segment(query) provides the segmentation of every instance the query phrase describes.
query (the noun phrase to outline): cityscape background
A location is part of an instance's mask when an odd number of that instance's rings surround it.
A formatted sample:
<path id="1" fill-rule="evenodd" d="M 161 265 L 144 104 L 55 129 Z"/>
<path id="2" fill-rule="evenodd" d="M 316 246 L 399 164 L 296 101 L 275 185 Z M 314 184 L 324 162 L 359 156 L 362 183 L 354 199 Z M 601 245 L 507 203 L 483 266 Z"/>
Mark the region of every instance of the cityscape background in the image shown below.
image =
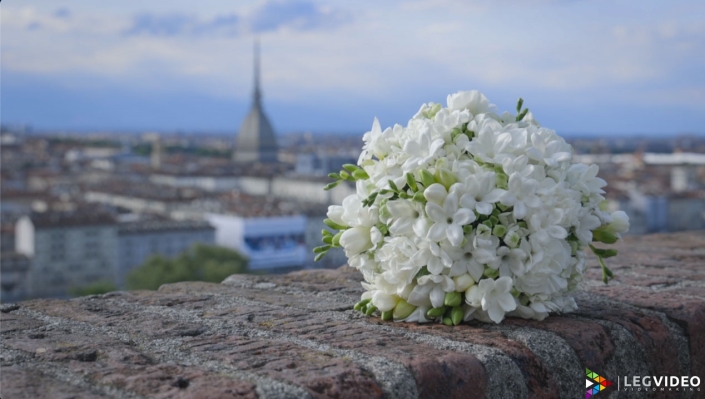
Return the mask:
<path id="1" fill-rule="evenodd" d="M 543 126 L 555 129 L 573 145 L 578 162 L 599 164 L 611 209 L 624 209 L 632 219 L 630 234 L 705 229 L 705 131 L 701 122 L 705 108 L 705 40 L 704 3 L 692 1 L 659 2 L 543 1 L 453 1 L 357 2 L 354 7 L 337 2 L 309 1 L 202 2 L 195 12 L 192 3 L 127 1 L 101 5 L 87 0 L 55 1 L 34 0 L 2 5 L 0 180 L 1 243 L 0 282 L 3 302 L 38 297 L 63 297 L 103 290 L 158 287 L 157 269 L 166 279 L 191 278 L 217 280 L 231 272 L 270 273 L 317 267 L 338 267 L 346 262 L 341 251 L 331 252 L 322 262 L 314 263 L 312 249 L 319 244 L 326 207 L 355 191 L 351 184 L 324 191 L 328 174 L 358 160 L 362 135 L 378 116 L 383 126 L 406 123 L 424 101 L 444 102 L 447 93 L 478 88 L 502 109 L 511 109 L 520 95 Z"/>

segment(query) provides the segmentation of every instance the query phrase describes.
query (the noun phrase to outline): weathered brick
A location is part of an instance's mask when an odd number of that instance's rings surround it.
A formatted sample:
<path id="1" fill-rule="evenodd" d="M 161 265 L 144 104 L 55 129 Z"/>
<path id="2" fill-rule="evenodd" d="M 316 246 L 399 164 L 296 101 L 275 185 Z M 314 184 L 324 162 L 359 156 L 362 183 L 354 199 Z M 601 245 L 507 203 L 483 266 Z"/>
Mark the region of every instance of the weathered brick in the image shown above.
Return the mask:
<path id="1" fill-rule="evenodd" d="M 473 323 L 456 327 L 383 322 L 376 318 L 364 318 L 348 309 L 359 299 L 361 275 L 351 268 L 310 271 L 271 276 L 235 275 L 222 284 L 191 282 L 165 285 L 157 291 L 120 292 L 68 301 L 38 300 L 22 303 L 19 308 L 4 306 L 0 315 L 3 349 L 15 353 L 3 362 L 3 399 L 6 386 L 13 391 L 40 397 L 50 391 L 52 397 L 91 397 L 132 393 L 149 397 L 254 397 L 269 384 L 284 384 L 266 392 L 269 398 L 281 395 L 323 397 L 536 397 L 567 397 L 582 389 L 581 368 L 623 370 L 624 374 L 648 369 L 657 375 L 677 375 L 690 366 L 690 375 L 705 375 L 705 269 L 705 231 L 680 234 L 628 237 L 620 245 L 620 256 L 608 260 L 617 277 L 607 287 L 600 282 L 601 272 L 593 257 L 577 300 L 580 308 L 576 314 L 550 317 L 543 321 L 508 319 L 498 326 Z M 37 379 L 39 386 L 54 385 L 38 393 L 27 381 Z M 553 356 L 552 346 L 564 351 L 567 356 Z M 517 391 L 501 391 L 502 384 Z M 6 384 L 6 375 L 17 377 Z"/>
<path id="2" fill-rule="evenodd" d="M 79 385 L 73 385 L 37 370 L 22 368 L 13 364 L 13 366 L 3 366 L 0 371 L 0 397 L 7 399 L 22 399 L 26 398 L 39 399 L 99 399 L 107 397 L 104 393 L 95 392 L 88 390 L 84 387 Z"/>
<path id="3" fill-rule="evenodd" d="M 395 323 L 395 327 L 403 328 L 413 332 L 427 334 L 445 338 L 456 341 L 496 348 L 508 356 L 517 364 L 524 374 L 525 382 L 532 398 L 559 398 L 557 383 L 540 359 L 532 353 L 529 349 L 517 342 L 506 338 L 500 331 L 493 331 L 474 325 L 462 325 L 453 329 L 441 324 L 429 324 Z"/>
<path id="4" fill-rule="evenodd" d="M 593 287 L 591 291 L 617 300 L 626 303 L 662 312 L 683 327 L 689 340 L 691 365 L 691 371 L 693 375 L 705 375 L 705 301 L 698 299 L 693 299 L 662 292 L 648 292 L 630 287 L 605 287 Z"/>

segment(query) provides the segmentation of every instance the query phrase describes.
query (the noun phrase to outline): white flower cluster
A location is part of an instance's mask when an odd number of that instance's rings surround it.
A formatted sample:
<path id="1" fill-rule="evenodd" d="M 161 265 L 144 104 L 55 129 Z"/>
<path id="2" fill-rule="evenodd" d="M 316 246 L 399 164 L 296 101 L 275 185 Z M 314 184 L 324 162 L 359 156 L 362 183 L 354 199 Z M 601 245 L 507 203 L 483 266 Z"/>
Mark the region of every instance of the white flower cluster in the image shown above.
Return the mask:
<path id="1" fill-rule="evenodd" d="M 446 108 L 434 103 L 424 104 L 405 127 L 398 125 L 382 130 L 376 118 L 370 131 L 364 135 L 364 146 L 357 165 L 345 165 L 343 171 L 329 175 L 337 180 L 328 189 L 344 180 L 355 181 L 357 193 L 346 198 L 341 206 L 330 206 L 325 224 L 338 232 L 323 231 L 324 245 L 315 249 L 321 258 L 331 247 L 343 247 L 351 266 L 363 273 L 365 293 L 355 308 L 369 315 L 378 313 L 386 320 L 425 322 L 436 321 L 451 325 L 474 319 L 498 323 L 507 315 L 542 320 L 551 312 L 568 312 L 576 309 L 576 303 L 569 294 L 580 281 L 585 269 L 585 248 L 589 246 L 599 256 L 605 282 L 612 274 L 601 259 L 616 255 L 616 250 L 595 248 L 591 242 L 613 243 L 630 227 L 625 212 L 606 213 L 603 187 L 607 182 L 597 177 L 598 166 L 572 163 L 572 148 L 552 130 L 541 127 L 519 100 L 516 115 L 507 112 L 501 113 L 477 90 L 448 95 Z"/>

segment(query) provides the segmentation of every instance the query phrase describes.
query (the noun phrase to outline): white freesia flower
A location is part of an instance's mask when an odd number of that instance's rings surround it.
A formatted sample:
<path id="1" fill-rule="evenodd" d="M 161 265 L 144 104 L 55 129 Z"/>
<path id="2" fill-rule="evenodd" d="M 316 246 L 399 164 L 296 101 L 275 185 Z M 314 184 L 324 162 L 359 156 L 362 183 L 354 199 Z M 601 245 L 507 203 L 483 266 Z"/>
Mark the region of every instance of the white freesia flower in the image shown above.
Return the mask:
<path id="1" fill-rule="evenodd" d="M 446 107 L 433 103 L 423 104 L 406 126 L 398 125 L 383 129 L 377 118 L 363 138 L 364 144 L 357 166 L 345 165 L 346 172 L 331 175 L 347 180 L 356 180 L 355 193 L 328 208 L 326 224 L 337 232 L 324 232 L 324 245 L 313 250 L 321 256 L 332 247 L 343 247 L 350 266 L 362 272 L 364 291 L 355 309 L 380 315 L 384 320 L 456 324 L 463 320 L 499 323 L 506 316 L 542 320 L 553 312 L 571 312 L 578 306 L 570 295 L 582 279 L 587 264 L 584 249 L 589 248 L 600 257 L 609 257 L 615 253 L 591 245 L 593 240 L 611 244 L 629 229 L 629 219 L 623 211 L 607 212 L 604 194 L 605 181 L 599 177 L 597 165 L 574 164 L 572 148 L 553 130 L 541 127 L 530 112 L 501 112 L 479 91 L 467 91 L 448 95 Z"/>
<path id="2" fill-rule="evenodd" d="M 536 208 L 541 206 L 541 201 L 536 195 L 536 191 L 538 187 L 538 183 L 536 180 L 524 178 L 517 174 L 513 174 L 509 177 L 508 188 L 502 195 L 499 200 L 504 206 L 513 206 L 513 212 L 516 219 L 522 219 L 526 217 L 529 207 Z"/>
<path id="3" fill-rule="evenodd" d="M 463 207 L 471 210 L 475 210 L 480 214 L 487 215 L 491 214 L 494 209 L 494 203 L 498 202 L 505 191 L 496 187 L 495 182 L 496 178 L 493 172 L 483 172 L 467 176 L 464 186 L 456 185 L 458 191 L 463 191 L 460 203 Z"/>
<path id="4" fill-rule="evenodd" d="M 482 280 L 476 285 L 472 286 L 468 289 L 469 293 L 466 294 L 466 302 L 472 306 L 477 306 L 478 302 L 482 309 L 487 312 L 490 319 L 496 323 L 500 323 L 503 319 L 506 312 L 512 311 L 516 309 L 516 302 L 510 292 L 512 287 L 512 278 L 504 276 L 495 280 L 487 278 Z"/>
<path id="5" fill-rule="evenodd" d="M 435 308 L 443 306 L 445 293 L 455 291 L 455 286 L 454 281 L 447 276 L 443 275 L 428 275 L 418 278 L 418 284 L 412 291 L 409 296 L 408 302 L 421 307 L 429 302 Z"/>
<path id="6" fill-rule="evenodd" d="M 434 202 L 428 202 L 425 208 L 426 214 L 434 223 L 429 230 L 427 238 L 434 241 L 440 241 L 447 237 L 451 244 L 457 246 L 463 241 L 463 229 L 461 227 L 476 220 L 476 216 L 470 209 L 458 207 L 458 198 L 453 192 L 444 198 L 442 207 Z"/>

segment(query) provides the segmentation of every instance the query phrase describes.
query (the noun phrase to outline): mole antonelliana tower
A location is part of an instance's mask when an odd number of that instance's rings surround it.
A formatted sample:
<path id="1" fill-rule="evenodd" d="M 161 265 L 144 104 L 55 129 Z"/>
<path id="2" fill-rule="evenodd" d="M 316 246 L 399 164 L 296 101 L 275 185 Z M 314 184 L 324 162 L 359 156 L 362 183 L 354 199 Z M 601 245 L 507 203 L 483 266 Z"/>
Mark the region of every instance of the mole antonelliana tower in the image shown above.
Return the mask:
<path id="1" fill-rule="evenodd" d="M 251 109 L 242 123 L 236 141 L 236 147 L 232 158 L 237 162 L 260 162 L 273 163 L 277 162 L 277 154 L 278 148 L 274 131 L 268 119 L 262 110 L 260 84 L 260 66 L 259 43 L 257 40 L 254 45 L 254 84 L 253 101 Z"/>

